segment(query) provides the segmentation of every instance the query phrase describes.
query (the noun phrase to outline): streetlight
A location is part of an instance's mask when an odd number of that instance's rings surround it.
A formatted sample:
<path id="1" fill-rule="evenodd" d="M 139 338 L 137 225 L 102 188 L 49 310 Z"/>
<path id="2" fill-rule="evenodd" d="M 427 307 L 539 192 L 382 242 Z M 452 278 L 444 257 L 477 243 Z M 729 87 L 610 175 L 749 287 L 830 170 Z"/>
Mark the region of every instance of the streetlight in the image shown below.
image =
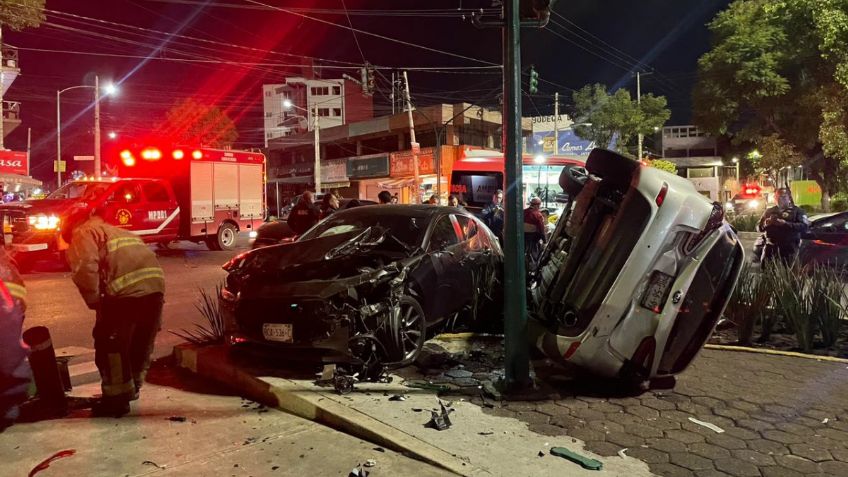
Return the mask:
<path id="1" fill-rule="evenodd" d="M 314 172 L 315 192 L 318 193 L 321 189 L 321 176 L 320 153 L 320 137 L 317 102 L 313 109 L 314 154 Z M 309 114 L 309 110 L 294 104 L 290 99 L 283 99 L 283 105 L 284 109 L 290 109 L 295 108 Z"/>
<path id="2" fill-rule="evenodd" d="M 108 138 L 112 140 L 115 140 L 117 137 L 117 133 L 113 131 L 112 131 L 108 133 Z"/>
<path id="3" fill-rule="evenodd" d="M 99 76 L 95 75 L 95 85 L 81 85 L 69 87 L 61 90 L 57 90 L 56 99 L 57 108 L 56 112 L 57 122 L 57 160 L 56 164 L 57 180 L 58 187 L 61 187 L 61 113 L 60 102 L 61 94 L 76 89 L 94 89 L 95 95 L 95 106 L 94 131 L 95 135 L 94 156 L 94 176 L 100 178 L 101 172 L 100 115 L 100 96 L 101 90 L 99 82 Z M 103 89 L 103 93 L 108 96 L 117 95 L 117 87 L 113 84 L 108 84 Z"/>
<path id="4" fill-rule="evenodd" d="M 740 170 L 739 159 L 738 157 L 734 157 L 733 156 L 732 161 L 735 166 L 736 178 L 737 184 L 738 184 L 740 177 Z"/>

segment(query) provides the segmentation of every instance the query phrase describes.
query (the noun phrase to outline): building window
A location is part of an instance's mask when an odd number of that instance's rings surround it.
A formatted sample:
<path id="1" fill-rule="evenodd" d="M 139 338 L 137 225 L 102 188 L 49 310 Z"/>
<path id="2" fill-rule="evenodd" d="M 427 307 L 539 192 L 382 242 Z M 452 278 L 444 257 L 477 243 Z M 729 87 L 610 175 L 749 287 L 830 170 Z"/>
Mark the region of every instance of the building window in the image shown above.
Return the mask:
<path id="1" fill-rule="evenodd" d="M 330 111 L 329 108 L 318 108 L 318 116 L 321 117 L 327 117 L 330 115 Z"/>
<path id="2" fill-rule="evenodd" d="M 266 91 L 265 93 L 265 97 L 271 97 L 272 95 L 271 91 Z"/>
<path id="3" fill-rule="evenodd" d="M 333 108 L 333 116 L 338 117 L 342 116 L 342 112 L 341 108 Z"/>
<path id="4" fill-rule="evenodd" d="M 311 95 L 316 96 L 324 96 L 329 95 L 329 87 L 312 87 L 311 90 Z"/>
<path id="5" fill-rule="evenodd" d="M 273 115 L 273 113 L 271 112 L 265 112 L 265 117 L 267 118 L 271 118 Z"/>
<path id="6" fill-rule="evenodd" d="M 341 95 L 341 87 L 339 86 L 333 86 L 332 91 L 333 91 L 333 95 Z"/>

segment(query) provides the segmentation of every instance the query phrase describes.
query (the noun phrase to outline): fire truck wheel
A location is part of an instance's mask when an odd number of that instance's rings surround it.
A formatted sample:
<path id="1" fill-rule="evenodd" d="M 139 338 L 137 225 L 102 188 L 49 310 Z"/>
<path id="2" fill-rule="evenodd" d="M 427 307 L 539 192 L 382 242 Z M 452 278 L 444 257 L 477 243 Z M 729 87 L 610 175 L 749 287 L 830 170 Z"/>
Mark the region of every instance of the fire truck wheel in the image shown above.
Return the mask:
<path id="1" fill-rule="evenodd" d="M 207 245 L 209 249 L 218 251 L 223 250 L 233 250 L 236 245 L 236 241 L 238 233 L 236 227 L 229 223 L 224 223 L 219 228 L 215 237 L 211 237 L 207 239 Z"/>

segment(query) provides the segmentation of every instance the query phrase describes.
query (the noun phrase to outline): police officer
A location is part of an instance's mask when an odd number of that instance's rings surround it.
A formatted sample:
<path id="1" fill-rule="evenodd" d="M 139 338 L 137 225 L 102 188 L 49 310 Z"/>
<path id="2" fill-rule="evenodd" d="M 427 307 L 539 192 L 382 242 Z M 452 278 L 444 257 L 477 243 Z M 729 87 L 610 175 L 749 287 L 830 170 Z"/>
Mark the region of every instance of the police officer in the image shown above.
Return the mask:
<path id="1" fill-rule="evenodd" d="M 18 406 L 27 399 L 27 388 L 31 378 L 27 357 L 29 349 L 22 341 L 22 329 L 26 304 L 26 290 L 20 275 L 7 255 L 5 249 L 0 245 L 0 432 L 12 424 L 19 414 Z"/>
<path id="2" fill-rule="evenodd" d="M 800 246 L 801 235 L 807 231 L 810 223 L 804 211 L 793 204 L 790 189 L 782 188 L 776 192 L 777 205 L 766 210 L 760 220 L 758 230 L 765 233 L 766 242 L 764 247 L 762 260 L 764 263 L 774 259 L 779 259 L 787 263 L 791 262 L 797 254 Z"/>
<path id="3" fill-rule="evenodd" d="M 154 254 L 138 236 L 108 224 L 101 217 L 85 212 L 78 212 L 70 217 L 62 230 L 62 240 L 68 244 L 67 257 L 72 269 L 72 278 L 88 307 L 97 312 L 93 333 L 95 349 L 95 363 L 101 375 L 102 398 L 93 408 L 93 415 L 119 417 L 130 412 L 130 401 L 137 399 L 149 365 L 156 334 L 160 330 L 164 291 L 164 275 Z"/>

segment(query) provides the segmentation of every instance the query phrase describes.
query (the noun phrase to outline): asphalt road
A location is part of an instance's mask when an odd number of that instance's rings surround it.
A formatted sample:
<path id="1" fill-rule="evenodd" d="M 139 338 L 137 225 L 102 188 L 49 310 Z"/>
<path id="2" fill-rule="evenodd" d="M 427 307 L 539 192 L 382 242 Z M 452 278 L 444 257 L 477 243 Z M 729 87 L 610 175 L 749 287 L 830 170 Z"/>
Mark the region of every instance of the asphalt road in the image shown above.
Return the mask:
<path id="1" fill-rule="evenodd" d="M 226 274 L 221 268 L 224 263 L 248 246 L 246 238 L 241 238 L 239 250 L 231 252 L 214 252 L 207 250 L 205 246 L 182 242 L 174 244 L 166 251 L 150 246 L 156 253 L 166 276 L 166 292 L 163 316 L 163 329 L 157 338 L 154 355 L 158 357 L 170 353 L 172 346 L 182 340 L 167 331 L 193 327 L 194 323 L 203 323 L 205 318 L 194 308 L 200 297 L 200 288 L 213 291 L 216 285 L 222 281 Z M 53 267 L 51 272 L 49 264 L 42 263 L 34 272 L 23 276 L 28 290 L 28 304 L 25 327 L 46 326 L 50 330 L 54 346 L 58 350 L 67 350 L 71 354 L 83 357 L 82 361 L 93 360 L 93 341 L 91 334 L 94 323 L 94 313 L 87 308 L 71 280 L 70 272 Z M 75 359 L 73 363 L 79 363 L 81 359 Z"/>

